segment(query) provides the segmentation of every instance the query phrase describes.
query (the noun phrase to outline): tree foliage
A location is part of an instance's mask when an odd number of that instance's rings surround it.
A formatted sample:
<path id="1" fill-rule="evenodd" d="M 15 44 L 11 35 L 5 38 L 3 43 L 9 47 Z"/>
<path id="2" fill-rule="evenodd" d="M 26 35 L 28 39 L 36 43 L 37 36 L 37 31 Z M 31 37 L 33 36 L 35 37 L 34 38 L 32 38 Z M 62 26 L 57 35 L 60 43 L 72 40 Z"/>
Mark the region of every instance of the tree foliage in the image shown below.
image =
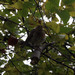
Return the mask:
<path id="1" fill-rule="evenodd" d="M 75 0 L 54 0 L 45 0 L 47 1 L 39 0 L 0 0 L 0 6 L 2 6 L 2 8 L 0 10 L 0 73 L 5 72 L 4 75 L 75 75 Z M 24 41 L 26 37 L 23 35 L 27 35 L 28 36 L 31 31 L 32 30 L 36 27 L 38 26 L 39 25 L 43 26 L 45 33 L 46 37 L 45 41 L 41 46 L 42 49 L 40 55 L 39 60 L 36 65 L 27 64 L 24 62 L 29 61 L 26 63 L 30 62 L 31 58 L 35 51 L 35 49 L 33 46 L 29 45 L 25 45 L 25 41 Z M 73 20 L 71 24 L 68 22 L 70 18 Z M 57 18 L 57 14 L 60 18 L 60 22 L 58 24 L 59 19 Z M 5 66 L 3 68 L 2 66 L 5 62 Z M 49 20 L 47 21 L 46 22 L 46 17 Z M 22 40 L 22 37 L 24 37 L 24 40 Z M 45 15 L 45 20 L 44 18 Z M 23 34 L 22 36 L 20 35 Z M 9 60 L 6 60 L 7 59 Z"/>

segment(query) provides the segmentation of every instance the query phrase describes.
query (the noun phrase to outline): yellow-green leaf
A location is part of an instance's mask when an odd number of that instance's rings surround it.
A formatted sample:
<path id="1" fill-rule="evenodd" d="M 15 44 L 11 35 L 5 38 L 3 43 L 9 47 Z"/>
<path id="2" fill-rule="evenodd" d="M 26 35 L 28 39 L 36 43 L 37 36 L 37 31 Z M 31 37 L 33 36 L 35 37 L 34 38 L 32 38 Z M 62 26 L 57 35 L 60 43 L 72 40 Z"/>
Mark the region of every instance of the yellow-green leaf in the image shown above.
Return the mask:
<path id="1" fill-rule="evenodd" d="M 62 21 L 63 19 L 63 21 L 65 25 L 68 21 L 70 17 L 70 15 L 68 11 L 66 10 L 60 10 L 62 11 L 57 11 L 57 13 L 60 17 Z"/>
<path id="2" fill-rule="evenodd" d="M 72 47 L 68 49 L 73 50 L 75 51 L 75 46 Z"/>
<path id="3" fill-rule="evenodd" d="M 75 16 L 75 11 L 71 11 L 70 14 L 70 16 Z"/>
<path id="4" fill-rule="evenodd" d="M 46 63 L 42 63 L 42 69 L 45 69 L 46 65 Z"/>
<path id="5" fill-rule="evenodd" d="M 22 9 L 23 5 L 23 2 L 21 1 L 19 1 L 11 5 L 8 5 L 8 9 L 10 6 L 10 8 L 21 9 Z"/>
<path id="6" fill-rule="evenodd" d="M 73 3 L 72 4 L 73 8 L 75 8 L 75 2 Z"/>
<path id="7" fill-rule="evenodd" d="M 26 2 L 28 2 L 28 0 L 23 0 Z"/>
<path id="8" fill-rule="evenodd" d="M 44 70 L 40 69 L 38 71 L 38 75 L 42 75 L 43 71 Z"/>
<path id="9" fill-rule="evenodd" d="M 55 23 L 56 22 L 47 22 L 46 24 L 49 28 L 50 26 L 50 30 L 51 28 L 54 32 L 59 33 L 60 29 L 60 25 Z"/>
<path id="10" fill-rule="evenodd" d="M 65 40 L 68 40 L 68 35 L 66 33 L 65 38 Z"/>

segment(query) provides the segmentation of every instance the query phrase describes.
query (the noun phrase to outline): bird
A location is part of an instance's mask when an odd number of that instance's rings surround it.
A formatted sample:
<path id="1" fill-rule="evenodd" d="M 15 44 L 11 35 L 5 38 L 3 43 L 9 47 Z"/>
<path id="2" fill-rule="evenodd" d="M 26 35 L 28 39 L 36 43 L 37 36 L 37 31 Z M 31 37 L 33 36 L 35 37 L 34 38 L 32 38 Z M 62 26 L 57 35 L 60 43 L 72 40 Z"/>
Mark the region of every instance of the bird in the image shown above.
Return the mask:
<path id="1" fill-rule="evenodd" d="M 26 42 L 32 46 L 37 47 L 38 47 L 44 42 L 45 38 L 45 32 L 43 26 L 39 25 L 38 26 L 30 31 L 29 35 L 26 40 Z"/>

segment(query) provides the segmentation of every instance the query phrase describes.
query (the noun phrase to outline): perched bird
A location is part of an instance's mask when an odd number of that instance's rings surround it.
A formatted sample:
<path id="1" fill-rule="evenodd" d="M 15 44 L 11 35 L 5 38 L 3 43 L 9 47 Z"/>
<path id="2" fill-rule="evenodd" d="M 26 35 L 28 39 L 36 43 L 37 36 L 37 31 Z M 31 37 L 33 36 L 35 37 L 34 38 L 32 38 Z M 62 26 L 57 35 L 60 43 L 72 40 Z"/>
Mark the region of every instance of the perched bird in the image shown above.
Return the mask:
<path id="1" fill-rule="evenodd" d="M 44 42 L 45 38 L 45 33 L 42 26 L 40 25 L 38 26 L 31 31 L 26 41 L 26 42 L 32 46 L 37 47 L 38 47 Z"/>

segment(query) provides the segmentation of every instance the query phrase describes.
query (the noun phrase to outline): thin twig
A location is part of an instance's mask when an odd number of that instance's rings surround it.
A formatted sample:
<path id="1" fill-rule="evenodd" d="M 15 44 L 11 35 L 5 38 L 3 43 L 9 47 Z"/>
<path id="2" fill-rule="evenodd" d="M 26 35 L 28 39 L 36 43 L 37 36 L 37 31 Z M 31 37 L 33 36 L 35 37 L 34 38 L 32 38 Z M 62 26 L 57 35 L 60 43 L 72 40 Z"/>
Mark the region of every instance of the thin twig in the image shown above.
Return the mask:
<path id="1" fill-rule="evenodd" d="M 63 45 L 66 50 L 75 58 L 75 54 L 74 54 L 66 47 L 66 43 Z"/>
<path id="2" fill-rule="evenodd" d="M 27 27 L 24 27 L 27 32 L 28 36 L 29 34 L 29 29 L 28 31 Z M 23 24 L 25 21 L 24 16 L 23 18 L 22 16 Z M 25 25 L 24 24 L 24 26 L 25 26 Z M 21 26 L 20 25 L 20 27 L 21 27 Z"/>
<path id="3" fill-rule="evenodd" d="M 63 57 L 65 57 L 67 60 L 75 63 L 74 61 L 70 59 L 64 54 L 63 54 L 64 53 L 56 48 L 53 48 L 58 51 L 62 54 L 62 58 Z"/>
<path id="4" fill-rule="evenodd" d="M 57 63 L 62 65 L 73 70 L 74 72 L 74 69 L 73 68 L 68 66 L 68 65 L 65 64 L 52 58 L 50 58 L 52 57 L 44 53 L 41 53 L 44 55 Z"/>
<path id="5" fill-rule="evenodd" d="M 22 75 L 22 73 L 16 66 L 10 58 L 8 57 L 10 60 L 9 60 L 16 69 L 20 74 L 21 75 Z"/>
<path id="6" fill-rule="evenodd" d="M 8 21 L 17 25 L 18 25 L 23 28 L 28 32 L 30 31 L 23 25 L 21 25 L 11 20 L 6 17 L 0 16 L 0 19 L 4 21 Z"/>
<path id="7" fill-rule="evenodd" d="M 75 29 L 72 29 L 72 31 L 68 32 L 67 35 L 74 34 L 75 36 Z"/>
<path id="8" fill-rule="evenodd" d="M 39 4 L 35 1 L 37 0 L 34 0 L 38 8 L 40 14 L 42 18 L 44 27 L 45 27 L 48 32 L 48 35 L 49 33 L 49 28 L 47 27 L 43 18 L 43 15 L 41 11 L 42 9 L 40 5 L 39 7 Z M 49 35 L 49 36 L 50 36 L 51 35 Z"/>

